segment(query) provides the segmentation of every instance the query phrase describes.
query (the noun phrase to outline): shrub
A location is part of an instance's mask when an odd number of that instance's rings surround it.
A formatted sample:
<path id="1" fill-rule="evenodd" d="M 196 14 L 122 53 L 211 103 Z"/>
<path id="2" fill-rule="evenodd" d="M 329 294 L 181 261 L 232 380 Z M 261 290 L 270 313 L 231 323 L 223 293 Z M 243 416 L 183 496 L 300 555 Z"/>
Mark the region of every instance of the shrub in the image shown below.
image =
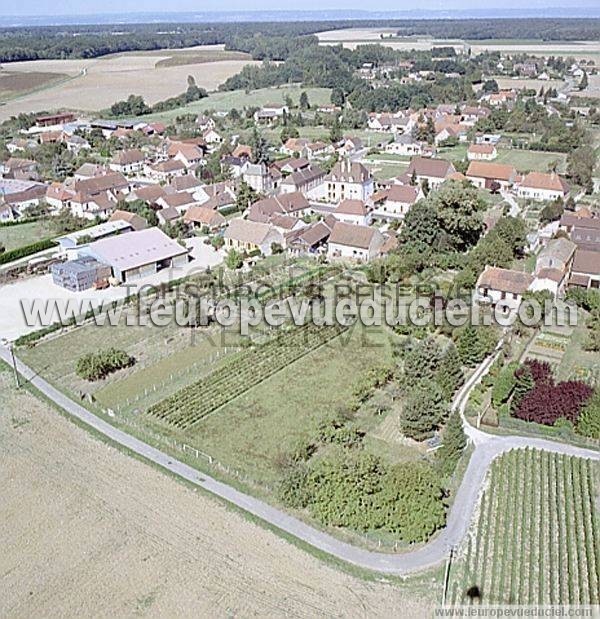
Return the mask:
<path id="1" fill-rule="evenodd" d="M 456 411 L 451 414 L 445 427 L 442 433 L 442 444 L 435 454 L 436 460 L 443 475 L 447 476 L 451 475 L 454 471 L 466 444 L 466 436 L 463 429 L 462 420 L 459 413 Z"/>
<path id="2" fill-rule="evenodd" d="M 49 239 L 45 240 L 39 241 L 13 250 L 3 252 L 0 255 L 0 264 L 5 264 L 34 254 L 51 248 L 55 245 L 54 241 Z"/>
<path id="3" fill-rule="evenodd" d="M 578 434 L 593 439 L 600 440 L 600 389 L 596 388 L 593 394 L 582 409 L 576 423 L 575 429 Z"/>
<path id="4" fill-rule="evenodd" d="M 491 395 L 492 403 L 495 408 L 499 408 L 503 404 L 507 402 L 512 394 L 516 384 L 515 372 L 519 365 L 517 361 L 510 363 L 501 370 L 496 379 L 493 386 Z"/>
<path id="5" fill-rule="evenodd" d="M 469 325 L 459 330 L 457 334 L 456 343 L 459 355 L 463 364 L 472 367 L 482 362 L 494 349 L 498 340 L 497 332 L 492 328 L 480 326 L 477 327 Z"/>
<path id="6" fill-rule="evenodd" d="M 78 359 L 76 366 L 76 372 L 79 377 L 89 381 L 94 381 L 104 378 L 109 374 L 120 369 L 133 365 L 135 360 L 124 351 L 112 348 L 106 350 L 84 355 Z"/>
<path id="7" fill-rule="evenodd" d="M 413 384 L 405 399 L 399 422 L 400 431 L 406 436 L 420 441 L 431 437 L 447 414 L 448 406 L 441 389 L 434 381 L 427 379 L 422 379 Z"/>

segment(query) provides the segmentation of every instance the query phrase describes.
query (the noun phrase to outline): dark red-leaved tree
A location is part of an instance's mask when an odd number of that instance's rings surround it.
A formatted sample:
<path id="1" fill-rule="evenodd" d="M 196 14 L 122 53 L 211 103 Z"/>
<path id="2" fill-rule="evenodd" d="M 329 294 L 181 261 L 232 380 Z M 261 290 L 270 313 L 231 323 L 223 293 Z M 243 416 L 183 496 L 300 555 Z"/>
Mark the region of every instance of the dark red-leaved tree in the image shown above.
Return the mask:
<path id="1" fill-rule="evenodd" d="M 523 365 L 528 367 L 536 385 L 541 382 L 551 382 L 553 381 L 551 365 L 547 362 L 534 359 L 527 359 Z"/>
<path id="2" fill-rule="evenodd" d="M 551 378 L 536 383 L 535 387 L 524 396 L 514 414 L 517 418 L 546 425 L 552 425 L 561 417 L 575 423 L 583 405 L 591 396 L 594 390 L 588 385 L 578 381 L 567 381 L 554 384 Z"/>

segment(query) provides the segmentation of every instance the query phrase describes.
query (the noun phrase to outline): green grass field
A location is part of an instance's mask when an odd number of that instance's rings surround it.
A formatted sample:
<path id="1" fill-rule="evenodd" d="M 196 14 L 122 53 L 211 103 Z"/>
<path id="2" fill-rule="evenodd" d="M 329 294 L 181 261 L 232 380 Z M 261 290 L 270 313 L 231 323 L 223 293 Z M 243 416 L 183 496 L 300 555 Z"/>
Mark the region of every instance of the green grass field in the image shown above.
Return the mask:
<path id="1" fill-rule="evenodd" d="M 188 113 L 193 114 L 198 114 L 207 110 L 226 111 L 235 108 L 240 110 L 247 107 L 259 107 L 268 103 L 285 103 L 285 96 L 290 96 L 294 104 L 298 104 L 300 95 L 303 91 L 307 93 L 311 107 L 330 103 L 331 90 L 324 88 L 305 88 L 298 85 L 284 85 L 284 86 L 255 90 L 248 93 L 243 90 L 216 92 L 201 100 L 180 108 L 146 116 L 144 120 L 149 121 L 154 120 L 169 121 L 180 115 Z"/>
<path id="2" fill-rule="evenodd" d="M 493 163 L 511 164 L 520 172 L 525 172 L 533 170 L 544 172 L 548 171 L 549 165 L 558 162 L 558 172 L 564 172 L 566 168 L 566 155 L 562 153 L 513 149 L 498 149 L 498 156 Z M 452 161 L 462 161 L 466 159 L 468 145 L 464 144 L 460 144 L 454 147 L 440 148 L 438 151 L 438 157 Z"/>
<path id="3" fill-rule="evenodd" d="M 484 493 L 476 520 L 452 567 L 449 588 L 449 603 L 456 604 L 598 604 L 600 600 L 600 523 L 597 504 L 599 465 L 590 461 L 536 450 L 516 450 L 502 456 L 492 464 L 489 487 Z"/>
<path id="4" fill-rule="evenodd" d="M 48 222 L 43 219 L 38 221 L 25 223 L 17 225 L 4 226 L 0 226 L 0 245 L 3 245 L 7 251 L 13 250 L 53 236 L 55 235 Z"/>
<path id="5" fill-rule="evenodd" d="M 296 439 L 312 429 L 318 420 L 344 406 L 350 398 L 354 384 L 372 365 L 384 363 L 391 359 L 391 345 L 387 333 L 382 331 L 366 334 L 360 328 L 355 328 L 293 363 L 207 417 L 186 434 L 186 441 L 248 476 L 258 483 L 275 483 L 280 474 L 277 468 L 277 458 L 288 451 Z"/>

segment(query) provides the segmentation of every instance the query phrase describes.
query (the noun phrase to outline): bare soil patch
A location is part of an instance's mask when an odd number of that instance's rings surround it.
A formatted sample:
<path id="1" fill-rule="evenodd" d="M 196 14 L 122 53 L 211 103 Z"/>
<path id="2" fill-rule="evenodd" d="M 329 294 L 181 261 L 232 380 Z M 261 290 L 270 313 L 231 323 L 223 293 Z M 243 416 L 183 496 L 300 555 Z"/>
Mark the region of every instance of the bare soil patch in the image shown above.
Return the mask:
<path id="1" fill-rule="evenodd" d="M 39 88 L 47 86 L 55 82 L 60 81 L 68 77 L 67 74 L 42 72 L 23 72 L 3 71 L 0 71 L 0 100 L 4 100 Z"/>

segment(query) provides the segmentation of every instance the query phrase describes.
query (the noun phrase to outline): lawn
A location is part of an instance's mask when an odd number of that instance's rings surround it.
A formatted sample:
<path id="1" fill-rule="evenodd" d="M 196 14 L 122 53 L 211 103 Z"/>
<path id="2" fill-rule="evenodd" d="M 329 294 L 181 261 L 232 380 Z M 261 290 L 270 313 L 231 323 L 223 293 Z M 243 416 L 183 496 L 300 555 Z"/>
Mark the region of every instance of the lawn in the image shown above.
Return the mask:
<path id="1" fill-rule="evenodd" d="M 564 172 L 566 168 L 566 155 L 562 153 L 540 151 L 536 151 L 521 149 L 505 149 L 500 148 L 498 151 L 498 156 L 492 163 L 511 164 L 520 172 L 527 172 L 533 170 L 544 172 L 548 171 L 549 165 L 558 162 L 558 172 Z M 438 149 L 438 157 L 454 162 L 457 161 L 463 161 L 467 158 L 468 144 L 460 144 L 453 147 L 442 147 Z"/>
<path id="2" fill-rule="evenodd" d="M 395 163 L 367 163 L 366 167 L 371 171 L 376 180 L 384 180 L 393 178 L 406 172 L 408 164 L 407 162 L 399 162 Z"/>
<path id="3" fill-rule="evenodd" d="M 498 149 L 498 158 L 493 161 L 496 163 L 511 164 L 520 172 L 525 172 L 535 170 L 543 172 L 547 172 L 550 165 L 558 162 L 558 166 L 557 171 L 564 172 L 566 168 L 566 154 L 562 153 L 516 149 Z"/>
<path id="4" fill-rule="evenodd" d="M 299 102 L 300 95 L 304 90 L 307 94 L 311 105 L 315 106 L 330 103 L 331 90 L 324 88 L 305 88 L 299 85 L 282 85 L 284 86 L 261 89 L 248 92 L 242 90 L 215 92 L 201 100 L 180 108 L 146 116 L 144 120 L 154 120 L 169 121 L 182 114 L 197 114 L 205 112 L 206 110 L 227 111 L 234 108 L 241 109 L 249 107 L 259 107 L 268 103 L 284 103 L 286 96 L 290 96 L 295 104 Z"/>
<path id="5" fill-rule="evenodd" d="M 44 220 L 39 220 L 34 222 L 29 222 L 16 225 L 0 226 L 0 244 L 8 251 L 22 247 L 44 239 L 50 238 L 55 235 L 52 230 L 48 221 Z"/>
<path id="6" fill-rule="evenodd" d="M 596 506 L 599 466 L 591 461 L 530 449 L 510 451 L 492 464 L 489 487 L 485 492 L 470 532 L 460 549 L 451 570 L 449 588 L 449 603 L 457 604 L 599 604 L 600 583 L 598 570 L 600 523 Z"/>
<path id="7" fill-rule="evenodd" d="M 387 333 L 381 330 L 367 334 L 358 327 L 296 361 L 207 417 L 186 434 L 186 441 L 262 484 L 274 484 L 281 474 L 277 467 L 278 458 L 289 450 L 297 439 L 312 429 L 318 420 L 344 406 L 350 399 L 354 385 L 364 372 L 374 365 L 391 360 L 391 346 Z"/>

